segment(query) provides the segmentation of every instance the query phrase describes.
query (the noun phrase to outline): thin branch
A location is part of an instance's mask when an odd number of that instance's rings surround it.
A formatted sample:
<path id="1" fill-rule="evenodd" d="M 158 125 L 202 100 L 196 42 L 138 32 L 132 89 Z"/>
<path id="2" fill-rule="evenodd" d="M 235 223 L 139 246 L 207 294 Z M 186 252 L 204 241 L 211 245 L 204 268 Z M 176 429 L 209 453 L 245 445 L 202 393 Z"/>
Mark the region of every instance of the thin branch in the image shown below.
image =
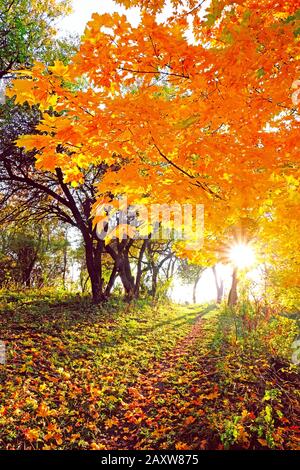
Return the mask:
<path id="1" fill-rule="evenodd" d="M 202 0 L 199 4 L 194 7 L 189 11 L 182 14 L 181 17 L 183 17 L 191 14 L 202 6 L 205 1 L 206 0 Z"/>
<path id="2" fill-rule="evenodd" d="M 134 70 L 126 68 L 121 67 L 119 70 L 126 71 L 132 73 L 149 74 L 153 74 L 157 75 L 158 74 L 162 74 L 166 76 L 174 76 L 178 78 L 183 78 L 187 79 L 191 78 L 187 75 L 183 74 L 172 73 L 161 71 L 152 71 L 138 70 Z"/>
<path id="3" fill-rule="evenodd" d="M 159 153 L 162 157 L 166 161 L 172 166 L 190 179 L 194 180 L 197 182 L 191 184 L 195 186 L 200 188 L 209 193 L 213 196 L 219 199 L 222 199 L 222 197 L 214 192 L 206 183 L 203 183 L 196 179 L 196 177 L 192 175 L 180 167 L 166 156 L 159 148 L 153 140 L 153 144 Z"/>
<path id="4" fill-rule="evenodd" d="M 6 159 L 4 161 L 4 165 L 8 175 L 10 179 L 17 182 L 24 183 L 49 195 L 53 198 L 55 199 L 62 204 L 70 208 L 70 205 L 68 201 L 64 198 L 48 187 L 41 184 L 35 181 L 29 177 L 24 174 L 22 175 L 24 176 L 19 176 L 15 174 Z"/>

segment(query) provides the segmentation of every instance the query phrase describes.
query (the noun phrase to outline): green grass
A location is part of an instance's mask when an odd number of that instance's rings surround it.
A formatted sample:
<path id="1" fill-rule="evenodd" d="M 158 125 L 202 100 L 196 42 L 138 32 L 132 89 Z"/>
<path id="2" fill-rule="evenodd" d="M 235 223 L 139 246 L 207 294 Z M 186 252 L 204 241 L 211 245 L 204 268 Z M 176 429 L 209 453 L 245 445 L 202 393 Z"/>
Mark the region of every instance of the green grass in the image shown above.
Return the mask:
<path id="1" fill-rule="evenodd" d="M 6 341 L 7 351 L 7 364 L 0 367 L 0 448 L 89 448 L 104 429 L 106 420 L 110 418 L 129 387 L 135 383 L 139 374 L 147 369 L 148 365 L 172 349 L 178 340 L 186 335 L 199 312 L 199 308 L 179 307 L 172 305 L 155 305 L 140 301 L 128 306 L 115 299 L 102 307 L 96 307 L 88 300 L 62 294 L 58 299 L 49 292 L 27 296 L 5 293 L 0 302 L 0 339 Z"/>

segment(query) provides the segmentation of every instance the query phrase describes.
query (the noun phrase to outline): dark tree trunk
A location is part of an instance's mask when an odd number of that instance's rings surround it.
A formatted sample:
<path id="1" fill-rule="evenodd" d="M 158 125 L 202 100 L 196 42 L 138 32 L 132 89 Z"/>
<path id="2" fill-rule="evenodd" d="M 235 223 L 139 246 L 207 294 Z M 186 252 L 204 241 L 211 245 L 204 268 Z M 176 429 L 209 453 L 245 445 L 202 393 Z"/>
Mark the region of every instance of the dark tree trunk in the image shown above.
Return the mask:
<path id="1" fill-rule="evenodd" d="M 106 299 L 110 296 L 111 292 L 118 274 L 118 271 L 117 264 L 115 263 L 112 271 L 107 285 L 105 291 L 104 295 Z"/>
<path id="2" fill-rule="evenodd" d="M 30 288 L 31 286 L 31 275 L 32 269 L 28 268 L 30 269 L 25 269 L 23 275 L 23 284 L 27 287 L 25 288 Z"/>
<path id="3" fill-rule="evenodd" d="M 153 266 L 152 271 L 152 282 L 151 295 L 155 300 L 157 293 L 157 284 L 158 274 L 158 270 L 156 266 Z"/>
<path id="4" fill-rule="evenodd" d="M 228 298 L 228 306 L 233 306 L 237 304 L 238 297 L 237 290 L 238 279 L 237 276 L 237 268 L 234 268 L 232 275 L 232 283 Z"/>
<path id="5" fill-rule="evenodd" d="M 149 242 L 149 240 L 144 240 L 139 254 L 137 265 L 137 271 L 135 284 L 134 291 L 135 298 L 138 298 L 139 296 L 141 284 L 142 276 L 142 263 L 144 254 Z"/>
<path id="6" fill-rule="evenodd" d="M 125 293 L 125 300 L 130 301 L 134 298 L 135 294 L 135 280 L 133 275 L 132 275 L 129 257 L 129 250 L 133 243 L 133 240 L 124 239 L 124 240 L 115 242 L 118 244 L 115 247 L 111 245 L 107 245 L 106 248 L 107 253 L 109 253 L 114 261 L 117 270 L 116 274 L 119 274 Z"/>
<path id="7" fill-rule="evenodd" d="M 32 278 L 32 272 L 36 264 L 38 257 L 38 248 L 33 252 L 32 248 L 28 248 L 24 247 L 26 248 L 21 249 L 18 255 L 19 262 L 21 266 L 21 278 L 22 284 L 28 288 L 30 288 L 32 283 L 31 280 L 32 282 L 31 276 Z"/>
<path id="8" fill-rule="evenodd" d="M 129 261 L 128 256 L 124 255 L 119 258 L 118 263 L 118 270 L 125 292 L 125 299 L 126 301 L 130 301 L 134 298 L 135 288 L 134 278 L 131 273 L 131 270 Z"/>
<path id="9" fill-rule="evenodd" d="M 94 303 L 99 303 L 104 300 L 103 290 L 102 267 L 101 259 L 102 247 L 102 241 L 98 241 L 95 248 L 93 244 L 93 240 L 89 238 L 89 240 L 85 239 L 85 246 L 86 264 L 88 273 L 90 278 L 92 291 L 92 296 Z"/>

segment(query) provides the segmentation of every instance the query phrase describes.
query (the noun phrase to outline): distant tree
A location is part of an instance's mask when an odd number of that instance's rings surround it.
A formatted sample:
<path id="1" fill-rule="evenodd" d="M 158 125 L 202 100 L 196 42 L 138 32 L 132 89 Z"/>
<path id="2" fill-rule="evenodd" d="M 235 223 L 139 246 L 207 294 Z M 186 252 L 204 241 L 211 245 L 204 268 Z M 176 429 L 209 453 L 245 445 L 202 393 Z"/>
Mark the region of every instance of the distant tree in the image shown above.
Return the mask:
<path id="1" fill-rule="evenodd" d="M 191 284 L 193 289 L 192 297 L 193 303 L 196 303 L 196 299 L 197 287 L 202 275 L 206 268 L 198 265 L 190 264 L 189 265 L 188 261 L 183 259 L 184 260 L 181 260 L 179 265 L 178 274 L 180 278 L 184 284 L 189 285 Z"/>
<path id="2" fill-rule="evenodd" d="M 215 264 L 212 268 L 212 271 L 214 276 L 217 294 L 217 303 L 221 303 L 222 300 L 224 295 L 224 283 L 223 279 L 219 277 L 217 271 L 216 266 Z"/>
<path id="3" fill-rule="evenodd" d="M 60 224 L 52 220 L 44 220 L 43 224 L 35 225 L 29 214 L 26 219 L 3 224 L 0 235 L 0 285 L 8 285 L 11 283 L 25 287 L 40 287 L 44 285 L 63 284 L 64 286 L 67 273 L 67 254 L 69 243 L 66 237 L 66 232 L 64 227 Z"/>
<path id="4" fill-rule="evenodd" d="M 49 61 L 49 54 L 53 55 L 50 51 L 56 48 L 63 50 L 62 41 L 55 38 L 55 21 L 61 16 L 70 12 L 71 0 L 62 1 L 50 0 L 0 0 L 0 79 L 4 77 L 12 71 L 18 68 L 32 65 L 37 59 Z M 61 53 L 59 59 L 64 58 Z"/>

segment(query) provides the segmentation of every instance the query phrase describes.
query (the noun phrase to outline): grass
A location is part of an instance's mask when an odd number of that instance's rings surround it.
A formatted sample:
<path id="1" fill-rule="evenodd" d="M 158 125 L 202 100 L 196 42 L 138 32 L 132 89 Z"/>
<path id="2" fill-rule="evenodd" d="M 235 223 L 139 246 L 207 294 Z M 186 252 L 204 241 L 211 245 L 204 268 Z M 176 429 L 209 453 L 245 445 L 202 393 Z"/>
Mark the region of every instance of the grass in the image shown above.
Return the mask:
<path id="1" fill-rule="evenodd" d="M 7 364 L 0 366 L 0 449 L 170 449 L 185 450 L 196 449 L 299 449 L 299 371 L 297 366 L 290 363 L 291 344 L 298 331 L 294 320 L 278 316 L 265 319 L 254 312 L 251 305 L 244 305 L 235 311 L 213 306 L 181 306 L 143 301 L 126 304 L 116 298 L 101 307 L 94 306 L 89 299 L 60 292 L 43 291 L 23 293 L 2 292 L 0 299 L 0 338 L 7 343 Z M 201 313 L 201 321 L 194 326 Z"/>
<path id="2" fill-rule="evenodd" d="M 198 313 L 198 308 L 152 305 L 146 302 L 138 302 L 129 306 L 114 300 L 101 308 L 97 308 L 86 299 L 64 296 L 57 299 L 51 293 L 36 296 L 6 295 L 2 305 L 0 317 L 0 337 L 7 344 L 7 364 L 0 367 L 0 448 L 31 448 L 90 448 L 118 405 L 129 387 L 133 385 L 141 371 L 147 370 L 149 362 L 156 360 L 173 348 L 177 341 L 187 334 Z"/>

